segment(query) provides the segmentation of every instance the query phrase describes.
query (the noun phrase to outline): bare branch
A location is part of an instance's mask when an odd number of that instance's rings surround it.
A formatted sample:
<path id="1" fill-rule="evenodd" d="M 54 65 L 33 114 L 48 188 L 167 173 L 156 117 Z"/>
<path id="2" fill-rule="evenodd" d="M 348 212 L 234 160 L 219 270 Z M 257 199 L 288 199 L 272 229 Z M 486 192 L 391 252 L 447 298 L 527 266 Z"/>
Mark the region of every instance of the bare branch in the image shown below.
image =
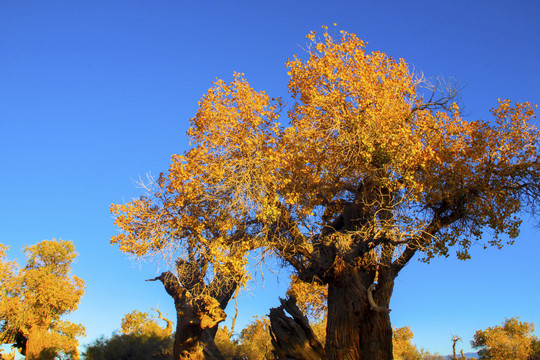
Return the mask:
<path id="1" fill-rule="evenodd" d="M 186 289 L 181 288 L 181 287 L 176 276 L 169 271 L 161 273 L 163 274 L 155 278 L 151 279 L 147 279 L 146 281 L 161 281 L 165 288 L 168 294 L 176 300 L 181 298 L 181 297 L 186 295 Z"/>
<path id="2" fill-rule="evenodd" d="M 158 318 L 166 322 L 167 324 L 166 328 L 163 330 L 169 335 L 171 335 L 173 330 L 173 322 L 166 317 L 163 317 L 162 314 L 159 309 L 155 308 L 151 308 L 152 310 L 157 312 L 158 314 L 158 316 L 154 318 Z"/>
<path id="3" fill-rule="evenodd" d="M 375 290 L 376 286 L 375 283 L 371 284 L 367 290 L 367 294 L 369 303 L 371 307 L 371 310 L 378 312 L 384 312 L 388 313 L 392 310 L 377 305 L 373 298 L 372 292 Z"/>

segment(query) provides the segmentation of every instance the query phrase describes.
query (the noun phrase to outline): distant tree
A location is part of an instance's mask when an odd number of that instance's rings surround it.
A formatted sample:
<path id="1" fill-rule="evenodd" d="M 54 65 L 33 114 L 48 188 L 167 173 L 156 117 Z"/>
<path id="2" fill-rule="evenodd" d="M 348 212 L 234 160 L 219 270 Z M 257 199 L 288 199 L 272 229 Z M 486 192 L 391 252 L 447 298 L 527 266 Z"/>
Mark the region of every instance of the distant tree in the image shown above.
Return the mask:
<path id="1" fill-rule="evenodd" d="M 172 360 L 172 349 L 173 341 L 171 336 L 165 337 L 153 333 L 139 334 L 131 333 L 129 334 L 113 334 L 109 339 L 103 336 L 95 340 L 91 344 L 87 345 L 83 355 L 86 360 L 117 360 L 121 359 L 138 360 L 147 360 L 151 359 L 160 360 Z"/>
<path id="2" fill-rule="evenodd" d="M 151 309 L 157 312 L 157 318 L 165 321 L 167 325 L 163 328 L 146 312 L 135 310 L 125 315 L 121 322 L 121 328 L 119 334 L 113 334 L 109 339 L 103 336 L 97 339 L 86 347 L 84 354 L 85 359 L 90 360 L 115 360 L 119 359 L 142 360 L 148 359 L 167 360 L 172 359 L 172 347 L 173 341 L 171 336 L 173 325 L 171 321 L 166 317 L 162 316 L 161 312 L 156 309 Z"/>
<path id="3" fill-rule="evenodd" d="M 412 343 L 412 340 L 414 336 L 413 332 L 409 326 L 405 326 L 398 328 L 393 328 L 393 352 L 394 360 L 445 360 L 446 358 L 441 356 L 437 354 L 433 354 L 423 349 L 418 350 L 417 346 Z"/>
<path id="4" fill-rule="evenodd" d="M 5 354 L 1 348 L 0 351 L 0 360 L 15 360 L 15 355 L 10 353 Z"/>
<path id="5" fill-rule="evenodd" d="M 173 322 L 166 317 L 163 317 L 161 313 L 158 309 L 151 309 L 158 313 L 157 318 L 166 322 L 166 327 L 162 329 L 158 324 L 148 313 L 135 310 L 130 313 L 126 314 L 122 320 L 120 333 L 125 335 L 129 334 L 140 335 L 146 334 L 147 335 L 154 335 L 167 337 L 172 335 L 173 327 Z"/>
<path id="6" fill-rule="evenodd" d="M 399 328 L 394 328 L 392 336 L 393 350 L 393 355 L 395 360 L 420 360 L 421 356 L 416 346 L 412 342 L 414 335 L 410 327 L 406 326 Z"/>
<path id="7" fill-rule="evenodd" d="M 218 328 L 216 335 L 214 339 L 216 345 L 223 356 L 226 360 L 233 359 L 237 359 L 241 358 L 242 350 L 238 340 L 234 337 L 233 331 L 228 329 L 227 326 Z"/>
<path id="8" fill-rule="evenodd" d="M 423 349 L 421 349 L 420 352 L 420 360 L 447 360 L 447 357 L 442 356 L 436 353 L 434 354 L 430 353 L 430 352 Z"/>
<path id="9" fill-rule="evenodd" d="M 457 355 L 456 352 L 456 343 L 462 341 L 462 338 L 457 335 L 452 335 L 451 339 L 452 343 L 452 360 L 465 360 L 466 358 L 463 352 L 463 348 L 460 352 L 459 358 Z"/>
<path id="10" fill-rule="evenodd" d="M 0 243 L 0 339 L 2 344 L 14 344 L 27 359 L 53 359 L 57 354 L 62 353 L 69 358 L 78 359 L 78 341 L 75 337 L 85 335 L 84 326 L 61 320 L 61 316 L 76 310 L 79 302 L 84 292 L 84 282 L 79 278 L 70 274 L 71 264 L 76 256 L 72 242 L 68 241 L 45 240 L 35 245 L 26 247 L 24 251 L 27 257 L 27 265 L 20 270 L 14 261 L 5 261 L 5 250 L 8 248 Z"/>
<path id="11" fill-rule="evenodd" d="M 273 349 L 270 336 L 269 329 L 270 323 L 268 317 L 261 317 L 255 316 L 250 324 L 246 328 L 242 329 L 239 338 L 242 354 L 246 356 L 250 360 L 267 360 L 274 359 Z"/>
<path id="12" fill-rule="evenodd" d="M 508 318 L 502 323 L 504 324 L 476 331 L 474 338 L 471 342 L 472 347 L 479 350 L 480 359 L 505 360 L 522 360 L 527 359 L 533 355 L 533 346 L 536 339 L 533 335 L 534 327 L 533 323 L 522 322 L 518 320 L 520 318 Z"/>

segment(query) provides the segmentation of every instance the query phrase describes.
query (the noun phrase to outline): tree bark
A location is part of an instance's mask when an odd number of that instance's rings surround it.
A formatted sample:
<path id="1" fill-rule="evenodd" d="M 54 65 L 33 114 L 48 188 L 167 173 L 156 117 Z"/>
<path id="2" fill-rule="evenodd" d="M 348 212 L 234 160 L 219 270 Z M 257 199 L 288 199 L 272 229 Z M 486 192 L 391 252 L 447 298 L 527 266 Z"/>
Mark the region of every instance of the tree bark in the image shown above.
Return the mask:
<path id="1" fill-rule="evenodd" d="M 225 319 L 225 313 L 220 307 L 218 302 L 214 299 L 208 296 L 203 296 L 189 301 L 175 301 L 177 312 L 177 320 L 176 333 L 173 348 L 173 360 L 225 360 L 215 345 L 211 331 L 217 324 Z"/>
<path id="2" fill-rule="evenodd" d="M 296 305 L 296 300 L 293 296 L 286 300 L 281 299 L 281 306 L 270 309 L 270 329 L 271 341 L 278 359 L 317 360 L 324 360 L 324 351 L 322 345 L 316 337 L 311 327 L 307 318 Z M 290 314 L 293 318 L 286 316 L 285 311 Z"/>
<path id="3" fill-rule="evenodd" d="M 368 293 L 369 284 L 356 269 L 344 274 L 334 281 L 329 282 L 328 297 L 328 312 L 326 346 L 326 360 L 392 360 L 392 331 L 388 307 L 393 288 L 393 279 L 388 279 L 378 284 L 376 289 L 373 293 L 373 297 L 378 306 L 374 308 L 369 302 Z"/>
<path id="4" fill-rule="evenodd" d="M 224 309 L 230 298 L 229 292 L 234 292 L 236 287 L 223 291 L 218 295 L 212 296 L 204 294 L 194 294 L 198 291 L 193 290 L 193 294 L 181 285 L 177 277 L 170 272 L 166 272 L 155 278 L 147 281 L 161 281 L 167 292 L 174 300 L 177 316 L 176 331 L 173 346 L 173 360 L 225 360 L 214 343 L 214 337 L 219 323 L 225 319 L 226 315 Z M 201 286 L 196 289 L 204 288 Z"/>

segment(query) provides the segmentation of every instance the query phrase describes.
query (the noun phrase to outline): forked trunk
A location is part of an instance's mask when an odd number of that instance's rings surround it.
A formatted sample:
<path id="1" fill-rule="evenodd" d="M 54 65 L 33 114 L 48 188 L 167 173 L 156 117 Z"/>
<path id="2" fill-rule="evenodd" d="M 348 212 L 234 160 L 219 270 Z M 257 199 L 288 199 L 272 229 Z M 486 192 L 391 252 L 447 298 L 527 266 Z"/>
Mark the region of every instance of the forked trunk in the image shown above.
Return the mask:
<path id="1" fill-rule="evenodd" d="M 369 302 L 367 289 L 372 285 L 363 280 L 359 272 L 345 274 L 335 281 L 329 283 L 328 296 L 328 312 L 326 346 L 325 353 L 328 360 L 392 360 L 392 330 L 388 311 L 381 310 L 381 308 L 387 309 L 393 289 L 393 280 L 388 280 L 384 282 L 380 282 L 373 294 L 374 299 L 380 309 L 373 309 Z"/>

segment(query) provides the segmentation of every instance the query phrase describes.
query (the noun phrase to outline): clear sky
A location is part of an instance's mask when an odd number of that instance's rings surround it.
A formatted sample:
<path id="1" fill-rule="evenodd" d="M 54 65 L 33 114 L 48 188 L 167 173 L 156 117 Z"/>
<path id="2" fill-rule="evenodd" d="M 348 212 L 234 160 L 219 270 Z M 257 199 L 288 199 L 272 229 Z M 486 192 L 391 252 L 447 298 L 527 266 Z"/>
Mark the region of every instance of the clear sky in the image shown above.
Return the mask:
<path id="1" fill-rule="evenodd" d="M 352 32 L 369 42 L 368 49 L 386 52 L 396 58 L 404 58 L 414 69 L 428 77 L 442 76 L 456 79 L 462 88 L 461 97 L 469 119 L 487 119 L 498 98 L 540 103 L 540 1 L 316 1 L 137 1 L 30 1 L 0 0 L 0 187 L 2 191 L 0 211 L 0 242 L 12 246 L 7 256 L 21 260 L 20 247 L 46 239 L 59 238 L 73 241 L 79 254 L 72 272 L 86 281 L 86 292 L 77 311 L 68 318 L 87 327 L 86 344 L 101 334 L 109 335 L 119 327 L 122 316 L 135 309 L 146 311 L 157 306 L 174 319 L 173 303 L 159 283 L 144 282 L 164 270 L 154 263 L 135 263 L 108 242 L 117 231 L 107 207 L 112 203 L 122 203 L 142 194 L 133 180 L 166 170 L 172 154 L 185 152 L 189 144 L 185 133 L 198 101 L 216 78 L 231 80 L 234 71 L 242 72 L 255 89 L 288 99 L 285 61 L 302 52 L 306 33 L 337 22 L 338 28 Z M 503 250 L 474 248 L 472 260 L 437 259 L 428 265 L 413 260 L 397 279 L 391 306 L 393 326 L 411 325 L 417 346 L 446 355 L 451 352 L 451 334 L 460 335 L 465 341 L 459 345 L 469 352 L 474 331 L 501 323 L 505 317 L 517 316 L 540 327 L 540 276 L 538 231 L 527 216 L 516 244 Z M 284 294 L 288 273 L 282 268 L 278 280 L 269 271 L 238 298 L 238 330 L 255 315 L 266 315 Z M 228 314 L 235 314 L 231 303 Z"/>

